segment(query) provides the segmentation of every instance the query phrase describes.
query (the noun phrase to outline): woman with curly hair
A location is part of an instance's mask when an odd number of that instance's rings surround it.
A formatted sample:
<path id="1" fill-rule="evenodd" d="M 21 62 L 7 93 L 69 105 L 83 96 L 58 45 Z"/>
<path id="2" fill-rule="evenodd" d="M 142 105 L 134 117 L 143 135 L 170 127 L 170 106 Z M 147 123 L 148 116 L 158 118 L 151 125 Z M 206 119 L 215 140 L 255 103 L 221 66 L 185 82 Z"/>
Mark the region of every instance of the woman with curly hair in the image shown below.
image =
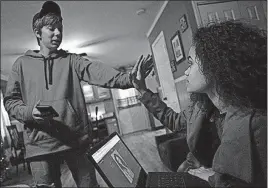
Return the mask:
<path id="1" fill-rule="evenodd" d="M 193 44 L 189 52 L 188 59 L 189 67 L 185 72 L 187 83 L 187 90 L 191 95 L 191 103 L 188 108 L 179 113 L 175 112 L 160 100 L 158 96 L 147 89 L 144 76 L 146 71 L 142 66 L 143 58 L 133 71 L 135 76 L 132 82 L 135 87 L 141 94 L 141 101 L 151 113 L 165 125 L 172 130 L 180 131 L 187 130 L 187 143 L 190 151 L 185 162 L 184 161 L 177 171 L 183 172 L 187 172 L 203 179 L 207 180 L 212 187 L 225 187 L 266 186 L 267 168 L 267 95 L 267 41 L 266 32 L 252 26 L 240 22 L 226 21 L 203 27 L 198 29 L 193 38 Z"/>

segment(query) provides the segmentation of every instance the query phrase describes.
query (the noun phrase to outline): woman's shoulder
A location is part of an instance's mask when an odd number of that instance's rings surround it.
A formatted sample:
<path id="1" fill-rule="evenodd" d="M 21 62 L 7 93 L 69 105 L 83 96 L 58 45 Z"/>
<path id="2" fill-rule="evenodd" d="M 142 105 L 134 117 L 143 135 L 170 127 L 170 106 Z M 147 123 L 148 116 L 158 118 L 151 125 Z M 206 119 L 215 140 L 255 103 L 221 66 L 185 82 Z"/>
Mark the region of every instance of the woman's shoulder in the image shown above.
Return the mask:
<path id="1" fill-rule="evenodd" d="M 255 132 L 256 131 L 263 130 L 267 130 L 267 112 L 260 112 L 253 110 L 251 110 L 246 112 L 242 112 L 236 113 L 239 115 L 235 118 L 237 118 L 241 120 L 239 122 L 243 124 L 243 125 L 240 126 L 246 127 L 245 126 L 244 124 L 247 122 L 249 123 L 249 127 L 251 131 Z"/>
<path id="2" fill-rule="evenodd" d="M 267 112 L 255 112 L 252 114 L 251 121 L 251 130 L 255 131 L 257 130 L 261 130 L 259 129 L 265 130 L 263 129 L 267 130 Z"/>
<path id="3" fill-rule="evenodd" d="M 242 137 L 249 134 L 248 130 L 255 132 L 261 130 L 266 130 L 267 124 L 267 117 L 266 113 L 261 113 L 251 110 L 244 111 L 236 108 L 229 108 L 225 117 L 223 127 L 223 132 L 229 132 L 227 133 L 233 135 L 234 138 L 238 137 Z"/>

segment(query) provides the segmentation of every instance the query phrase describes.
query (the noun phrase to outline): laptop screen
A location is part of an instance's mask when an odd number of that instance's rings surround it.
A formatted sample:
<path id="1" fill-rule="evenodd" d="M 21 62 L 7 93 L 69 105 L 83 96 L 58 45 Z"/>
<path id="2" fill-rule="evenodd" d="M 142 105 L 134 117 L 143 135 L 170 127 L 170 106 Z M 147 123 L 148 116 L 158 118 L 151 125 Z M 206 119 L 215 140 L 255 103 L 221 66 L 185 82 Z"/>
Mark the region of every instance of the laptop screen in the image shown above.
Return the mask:
<path id="1" fill-rule="evenodd" d="M 142 169 L 140 165 L 136 160 L 122 141 L 117 134 L 115 135 L 105 144 L 92 154 L 93 159 L 98 165 L 101 170 L 114 187 L 136 187 L 140 173 Z"/>

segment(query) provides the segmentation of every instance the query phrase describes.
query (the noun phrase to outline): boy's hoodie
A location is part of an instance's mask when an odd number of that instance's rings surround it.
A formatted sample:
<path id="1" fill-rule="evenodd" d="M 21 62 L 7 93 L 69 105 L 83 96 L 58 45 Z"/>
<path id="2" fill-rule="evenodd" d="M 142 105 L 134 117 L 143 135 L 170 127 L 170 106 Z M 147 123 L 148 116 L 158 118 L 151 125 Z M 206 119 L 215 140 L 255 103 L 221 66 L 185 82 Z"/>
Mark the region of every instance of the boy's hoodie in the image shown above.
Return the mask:
<path id="1" fill-rule="evenodd" d="M 84 97 L 80 83 L 83 80 L 90 84 L 108 88 L 116 88 L 125 89 L 133 87 L 129 79 L 129 75 L 118 71 L 103 64 L 98 62 L 92 62 L 76 54 L 67 53 L 66 51 L 60 50 L 46 58 L 37 51 L 28 50 L 24 56 L 19 57 L 13 65 L 9 78 L 4 99 L 4 104 L 6 109 L 10 116 L 24 123 L 25 130 L 24 133 L 24 138 L 26 146 L 26 158 L 57 152 L 78 147 L 78 141 L 84 136 L 91 133 L 91 124 L 88 120 L 88 116 Z M 58 112 L 59 116 L 48 122 L 41 124 L 36 123 L 32 116 L 32 111 L 37 103 L 52 105 L 54 109 Z"/>

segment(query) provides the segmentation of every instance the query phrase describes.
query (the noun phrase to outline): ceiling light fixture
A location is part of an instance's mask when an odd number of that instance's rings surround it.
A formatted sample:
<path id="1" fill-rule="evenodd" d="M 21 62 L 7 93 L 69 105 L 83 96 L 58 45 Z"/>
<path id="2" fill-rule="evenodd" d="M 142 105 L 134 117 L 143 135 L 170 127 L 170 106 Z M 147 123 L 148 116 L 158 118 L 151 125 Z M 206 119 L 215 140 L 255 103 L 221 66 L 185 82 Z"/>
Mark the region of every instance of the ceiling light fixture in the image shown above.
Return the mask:
<path id="1" fill-rule="evenodd" d="M 138 15 L 144 14 L 146 11 L 146 9 L 142 8 L 136 11 L 137 16 Z"/>

